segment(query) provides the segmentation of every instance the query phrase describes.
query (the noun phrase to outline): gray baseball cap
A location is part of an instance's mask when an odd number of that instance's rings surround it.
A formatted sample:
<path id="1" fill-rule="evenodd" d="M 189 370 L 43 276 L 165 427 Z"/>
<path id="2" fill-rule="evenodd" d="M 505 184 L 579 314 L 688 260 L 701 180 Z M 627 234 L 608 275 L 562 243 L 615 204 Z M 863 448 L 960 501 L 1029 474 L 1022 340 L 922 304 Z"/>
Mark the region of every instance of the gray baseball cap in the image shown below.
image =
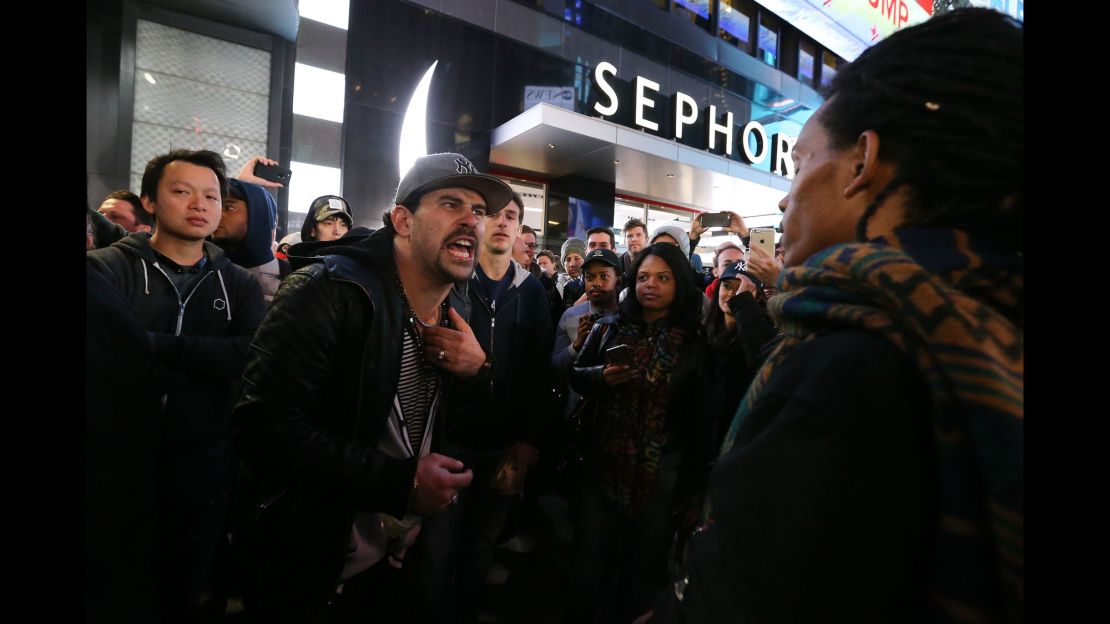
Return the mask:
<path id="1" fill-rule="evenodd" d="M 412 167 L 399 183 L 395 197 L 395 204 L 409 204 L 417 202 L 421 196 L 431 191 L 451 187 L 468 188 L 480 194 L 485 201 L 487 214 L 497 213 L 512 200 L 512 190 L 505 182 L 493 176 L 481 173 L 466 157 L 456 153 L 437 153 L 418 158 Z"/>

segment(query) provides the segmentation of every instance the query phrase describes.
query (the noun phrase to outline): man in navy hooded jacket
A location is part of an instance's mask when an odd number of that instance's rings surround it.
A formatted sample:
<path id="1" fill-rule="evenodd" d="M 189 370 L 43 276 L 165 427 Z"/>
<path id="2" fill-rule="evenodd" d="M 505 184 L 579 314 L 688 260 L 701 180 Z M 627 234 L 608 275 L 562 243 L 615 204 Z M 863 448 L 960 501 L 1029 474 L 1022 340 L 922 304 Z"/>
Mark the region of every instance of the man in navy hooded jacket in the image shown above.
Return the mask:
<path id="1" fill-rule="evenodd" d="M 261 186 L 235 178 L 229 178 L 229 194 L 223 199 L 223 210 L 220 222 L 213 235 L 213 242 L 223 249 L 229 259 L 235 264 L 248 270 L 260 284 L 267 305 L 271 302 L 283 276 L 289 272 L 289 267 L 283 267 L 273 254 L 273 245 L 276 222 L 277 206 L 272 196 Z"/>
<path id="2" fill-rule="evenodd" d="M 219 155 L 210 151 L 176 150 L 148 161 L 141 183 L 141 199 L 144 209 L 156 218 L 155 234 L 134 233 L 105 248 L 87 252 L 87 264 L 122 294 L 147 336 L 159 379 L 165 382 L 160 414 L 149 415 L 159 423 L 161 441 L 158 479 L 160 527 L 159 559 L 162 608 L 168 621 L 201 616 L 207 609 L 222 614 L 223 606 L 214 572 L 221 543 L 226 541 L 225 521 L 235 466 L 229 440 L 231 411 L 237 384 L 245 364 L 248 345 L 266 309 L 259 285 L 246 270 L 231 263 L 222 250 L 205 239 L 214 232 L 221 218 L 221 202 L 227 191 L 225 164 Z"/>

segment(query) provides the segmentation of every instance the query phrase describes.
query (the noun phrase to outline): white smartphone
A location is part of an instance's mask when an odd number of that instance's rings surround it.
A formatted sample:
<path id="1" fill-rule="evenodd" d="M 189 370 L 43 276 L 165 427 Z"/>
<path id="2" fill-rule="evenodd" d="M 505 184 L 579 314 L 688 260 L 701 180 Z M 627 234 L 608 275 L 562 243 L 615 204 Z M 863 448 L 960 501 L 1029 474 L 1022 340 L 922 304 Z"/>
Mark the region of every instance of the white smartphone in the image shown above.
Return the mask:
<path id="1" fill-rule="evenodd" d="M 770 258 L 774 258 L 775 252 L 775 232 L 773 228 L 752 228 L 750 231 L 750 247 L 761 247 Z"/>

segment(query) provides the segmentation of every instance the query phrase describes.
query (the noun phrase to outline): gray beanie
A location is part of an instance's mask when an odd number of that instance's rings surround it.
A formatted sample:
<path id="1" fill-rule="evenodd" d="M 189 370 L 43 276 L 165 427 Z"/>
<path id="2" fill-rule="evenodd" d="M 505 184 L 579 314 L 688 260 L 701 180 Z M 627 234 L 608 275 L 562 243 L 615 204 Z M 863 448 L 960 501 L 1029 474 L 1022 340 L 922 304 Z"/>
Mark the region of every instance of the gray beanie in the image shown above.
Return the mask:
<path id="1" fill-rule="evenodd" d="M 561 247 L 560 259 L 565 265 L 565 259 L 568 253 L 577 253 L 584 258 L 586 254 L 586 244 L 583 240 L 575 238 L 568 238 Z"/>
<path id="2" fill-rule="evenodd" d="M 690 257 L 690 242 L 688 233 L 678 225 L 671 225 L 662 225 L 657 227 L 651 238 L 651 244 L 655 244 L 655 239 L 660 235 L 665 234 L 674 238 L 684 255 L 688 258 Z"/>

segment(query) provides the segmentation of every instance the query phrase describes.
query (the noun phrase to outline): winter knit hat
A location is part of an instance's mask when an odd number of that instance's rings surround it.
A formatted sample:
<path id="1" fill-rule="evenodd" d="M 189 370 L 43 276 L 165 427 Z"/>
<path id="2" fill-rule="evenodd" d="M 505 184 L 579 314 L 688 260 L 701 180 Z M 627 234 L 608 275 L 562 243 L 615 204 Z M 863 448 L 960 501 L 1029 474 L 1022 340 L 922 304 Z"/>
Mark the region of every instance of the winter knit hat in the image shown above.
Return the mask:
<path id="1" fill-rule="evenodd" d="M 677 225 L 662 225 L 657 227 L 651 238 L 651 244 L 655 244 L 655 239 L 661 235 L 665 234 L 671 237 L 677 242 L 680 249 L 688 259 L 690 256 L 690 241 L 687 232 L 681 227 Z"/>
<path id="2" fill-rule="evenodd" d="M 565 264 L 565 259 L 568 253 L 576 253 L 583 257 L 586 255 L 586 244 L 583 240 L 575 238 L 568 238 L 563 244 L 561 248 L 560 260 Z"/>

